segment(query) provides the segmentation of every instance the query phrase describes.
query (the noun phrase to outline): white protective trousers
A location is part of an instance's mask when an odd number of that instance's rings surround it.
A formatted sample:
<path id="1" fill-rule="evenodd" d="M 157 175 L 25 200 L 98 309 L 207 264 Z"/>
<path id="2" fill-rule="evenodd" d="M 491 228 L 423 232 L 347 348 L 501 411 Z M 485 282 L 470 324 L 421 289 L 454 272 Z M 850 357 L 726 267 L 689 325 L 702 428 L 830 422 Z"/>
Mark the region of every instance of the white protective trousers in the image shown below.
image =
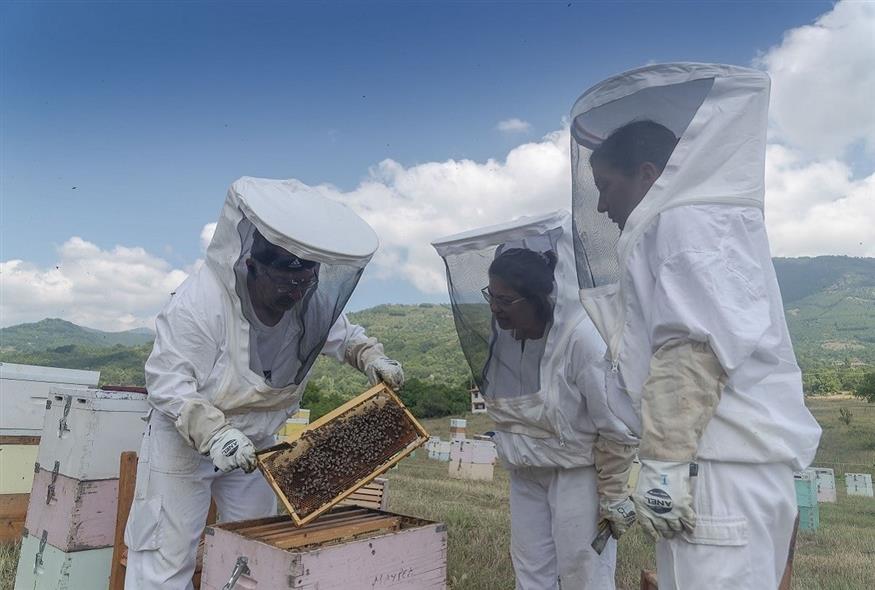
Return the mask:
<path id="1" fill-rule="evenodd" d="M 128 555 L 125 590 L 191 590 L 199 541 L 205 525 L 211 497 L 215 499 L 221 521 L 236 521 L 275 515 L 277 509 L 276 496 L 259 471 L 248 474 L 239 469 L 225 474 L 216 471 L 209 457 L 201 455 L 185 442 L 169 419 L 153 411 L 141 446 L 138 464 L 136 493 L 125 532 Z M 258 449 L 274 444 L 274 436 L 252 441 Z"/>
<path id="2" fill-rule="evenodd" d="M 693 495 L 697 521 L 694 534 L 667 540 L 661 538 L 656 547 L 658 583 L 660 590 L 777 590 L 784 572 L 797 510 L 792 468 L 784 464 L 755 464 L 699 461 L 698 477 L 693 478 Z"/>
<path id="3" fill-rule="evenodd" d="M 516 576 L 516 590 L 614 590 L 615 584 L 616 543 L 612 538 L 600 556 L 590 546 L 596 534 L 599 517 L 595 467 L 590 466 L 570 469 L 538 467 L 512 469 L 510 473 L 511 535 L 511 554 Z"/>

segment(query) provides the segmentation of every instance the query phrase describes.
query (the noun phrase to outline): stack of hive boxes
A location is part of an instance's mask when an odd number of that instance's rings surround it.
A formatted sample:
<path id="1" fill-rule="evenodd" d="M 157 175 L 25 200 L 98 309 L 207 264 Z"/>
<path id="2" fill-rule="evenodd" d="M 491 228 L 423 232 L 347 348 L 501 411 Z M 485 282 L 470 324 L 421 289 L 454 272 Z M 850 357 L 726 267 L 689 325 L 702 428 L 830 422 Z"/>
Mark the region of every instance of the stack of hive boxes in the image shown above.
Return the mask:
<path id="1" fill-rule="evenodd" d="M 494 474 L 494 466 L 497 456 L 495 445 L 492 441 L 484 440 L 452 440 L 451 444 L 450 459 L 448 469 L 448 474 L 451 478 L 487 481 L 492 481 Z"/>
<path id="2" fill-rule="evenodd" d="M 96 385 L 99 379 L 99 372 L 74 370 L 7 363 L 0 363 L 0 541 L 18 540 L 24 525 L 37 456 L 45 409 L 50 389 L 58 384 L 81 385 Z"/>
<path id="3" fill-rule="evenodd" d="M 467 421 L 464 419 L 450 419 L 450 440 L 464 440 L 466 437 L 466 429 Z"/>
<path id="4" fill-rule="evenodd" d="M 469 390 L 471 398 L 471 413 L 475 414 L 480 413 L 487 413 L 486 403 L 483 397 L 480 392 L 479 388 L 474 387 Z"/>
<path id="5" fill-rule="evenodd" d="M 111 564 L 117 508 L 119 457 L 123 451 L 138 451 L 144 430 L 147 405 L 145 394 L 91 389 L 58 389 L 54 389 L 47 404 L 15 583 L 15 590 L 96 589 L 107 587 Z"/>
<path id="6" fill-rule="evenodd" d="M 799 529 L 805 531 L 813 531 L 817 529 L 819 525 L 819 510 L 817 492 L 817 475 L 813 469 L 807 469 L 794 475 L 794 479 L 797 502 L 799 513 Z"/>

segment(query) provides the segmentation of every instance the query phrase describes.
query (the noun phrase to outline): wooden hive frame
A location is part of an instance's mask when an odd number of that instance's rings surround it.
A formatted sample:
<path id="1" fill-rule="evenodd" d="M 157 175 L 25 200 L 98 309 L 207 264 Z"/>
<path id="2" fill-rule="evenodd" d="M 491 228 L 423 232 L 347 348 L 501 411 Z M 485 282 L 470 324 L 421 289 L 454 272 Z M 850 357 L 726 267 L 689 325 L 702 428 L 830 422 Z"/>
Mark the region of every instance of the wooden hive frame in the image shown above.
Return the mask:
<path id="1" fill-rule="evenodd" d="M 312 521 L 345 499 L 357 490 L 388 470 L 427 441 L 429 435 L 395 393 L 382 382 L 368 390 L 312 423 L 305 430 L 295 447 L 288 441 L 257 452 L 258 467 L 285 507 L 296 526 L 302 526 Z M 305 515 L 299 514 L 300 510 L 295 507 L 283 491 L 273 474 L 267 461 L 273 454 L 286 451 L 294 453 L 295 457 L 300 456 L 309 445 L 301 445 L 305 433 L 317 430 L 347 415 L 353 415 L 358 411 L 363 411 L 366 403 L 379 397 L 386 399 L 385 404 L 394 404 L 401 408 L 416 436 L 413 440 L 371 471 L 368 475 L 362 477 L 333 498 Z"/>

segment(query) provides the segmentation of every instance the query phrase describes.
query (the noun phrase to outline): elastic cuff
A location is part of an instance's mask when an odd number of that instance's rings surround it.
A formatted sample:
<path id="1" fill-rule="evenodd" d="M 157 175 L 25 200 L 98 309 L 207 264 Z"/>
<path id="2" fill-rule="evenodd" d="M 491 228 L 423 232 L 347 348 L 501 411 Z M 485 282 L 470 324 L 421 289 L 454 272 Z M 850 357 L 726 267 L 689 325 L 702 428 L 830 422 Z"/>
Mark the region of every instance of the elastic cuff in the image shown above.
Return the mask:
<path id="1" fill-rule="evenodd" d="M 192 400 L 183 404 L 179 415 L 175 423 L 177 430 L 188 444 L 195 448 L 200 454 L 208 454 L 210 450 L 210 445 L 213 438 L 231 427 L 224 414 L 216 407 L 203 400 Z"/>

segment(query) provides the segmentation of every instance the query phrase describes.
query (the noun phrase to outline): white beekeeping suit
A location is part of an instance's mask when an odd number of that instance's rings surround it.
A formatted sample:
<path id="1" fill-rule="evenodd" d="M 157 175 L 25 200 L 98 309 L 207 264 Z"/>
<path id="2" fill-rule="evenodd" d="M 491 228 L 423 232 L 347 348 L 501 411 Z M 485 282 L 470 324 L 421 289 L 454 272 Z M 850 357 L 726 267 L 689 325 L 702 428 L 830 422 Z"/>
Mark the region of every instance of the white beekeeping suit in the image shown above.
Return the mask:
<path id="1" fill-rule="evenodd" d="M 372 229 L 352 211 L 298 182 L 244 177 L 232 183 L 204 264 L 181 285 L 157 319 L 155 345 L 146 365 L 146 379 L 152 411 L 140 451 L 136 491 L 125 533 L 128 555 L 126 589 L 191 589 L 197 547 L 212 496 L 216 501 L 222 520 L 233 521 L 275 514 L 277 498 L 259 473 L 250 473 L 255 467 L 255 450 L 272 444 L 277 427 L 298 410 L 312 364 L 320 353 L 345 361 L 368 375 L 372 383 L 381 378 L 396 388 L 404 382 L 399 364 L 386 358 L 381 345 L 343 315 L 342 310 L 379 243 Z"/>
<path id="2" fill-rule="evenodd" d="M 437 240 L 432 243 L 445 262 L 454 318 L 462 347 L 495 424 L 498 455 L 511 472 L 512 557 L 519 590 L 584 589 L 613 589 L 616 545 L 613 540 L 600 557 L 590 546 L 600 518 L 609 519 L 617 537 L 629 526 L 633 510 L 626 485 L 637 439 L 606 405 L 602 361 L 606 347 L 580 305 L 577 292 L 570 214 L 561 211 L 538 217 L 530 217 Z M 524 332 L 527 305 L 545 310 L 535 333 Z M 517 288 L 498 292 L 513 283 Z"/>
<path id="3" fill-rule="evenodd" d="M 634 497 L 641 525 L 656 538 L 660 589 L 775 589 L 782 577 L 796 511 L 792 472 L 812 462 L 821 431 L 804 405 L 800 375 L 787 329 L 763 220 L 764 170 L 769 84 L 766 73 L 738 67 L 702 64 L 653 65 L 613 77 L 585 92 L 572 108 L 573 209 L 580 298 L 608 345 L 608 400 L 630 400 L 638 412 L 625 420 L 641 437 L 641 473 Z"/>

